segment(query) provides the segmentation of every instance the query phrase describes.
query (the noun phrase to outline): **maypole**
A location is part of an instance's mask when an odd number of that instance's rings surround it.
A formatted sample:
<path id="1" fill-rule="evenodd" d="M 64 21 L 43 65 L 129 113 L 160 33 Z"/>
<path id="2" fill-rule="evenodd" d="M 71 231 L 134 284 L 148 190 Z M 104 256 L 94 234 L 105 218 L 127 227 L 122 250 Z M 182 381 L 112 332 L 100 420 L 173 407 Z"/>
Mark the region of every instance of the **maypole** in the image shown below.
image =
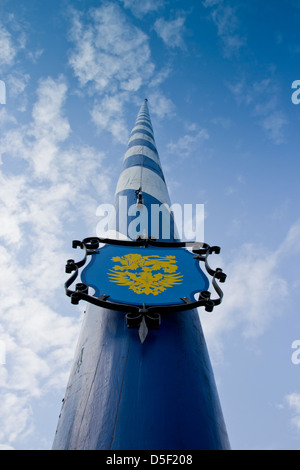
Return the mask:
<path id="1" fill-rule="evenodd" d="M 93 237 L 73 242 L 73 247 L 83 249 L 84 257 L 79 263 L 69 259 L 66 269 L 72 276 L 66 283 L 66 292 L 74 305 L 82 300 L 87 301 L 87 307 L 52 449 L 127 450 L 196 450 L 229 449 L 229 443 L 212 369 L 197 309 L 201 306 L 210 312 L 221 301 L 223 295 L 218 283 L 225 281 L 226 276 L 221 269 L 213 270 L 208 263 L 208 255 L 219 252 L 219 248 L 210 246 L 202 241 L 186 243 L 177 239 L 169 195 L 154 138 L 147 100 L 141 106 L 130 137 L 116 191 L 114 205 L 114 238 Z M 209 282 L 204 270 L 211 276 L 211 285 L 217 294 L 215 300 L 208 290 Z M 72 287 L 81 269 L 81 282 Z"/>

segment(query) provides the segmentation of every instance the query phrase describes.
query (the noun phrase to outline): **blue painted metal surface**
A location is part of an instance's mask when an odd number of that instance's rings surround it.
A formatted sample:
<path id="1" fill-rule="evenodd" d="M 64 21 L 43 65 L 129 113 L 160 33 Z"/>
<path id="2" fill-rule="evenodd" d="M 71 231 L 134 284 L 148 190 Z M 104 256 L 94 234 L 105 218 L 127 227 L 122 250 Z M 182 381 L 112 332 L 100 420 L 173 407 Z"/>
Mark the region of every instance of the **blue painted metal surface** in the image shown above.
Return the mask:
<path id="1" fill-rule="evenodd" d="M 229 442 L 211 366 L 197 310 L 180 313 L 164 313 L 160 331 L 152 330 L 145 343 L 141 344 L 135 330 L 127 330 L 124 313 L 88 305 L 82 327 L 54 441 L 53 449 L 128 450 L 165 450 L 230 449 Z M 117 209 L 122 195 L 128 195 L 130 205 L 136 203 L 136 190 L 141 187 L 144 204 L 170 202 L 164 178 L 153 169 L 141 166 L 144 157 L 140 157 L 134 166 L 125 165 L 118 182 L 115 201 Z M 149 135 L 139 132 L 134 134 L 124 159 L 124 164 L 132 155 L 140 155 L 150 159 L 160 167 L 159 159 L 154 140 Z M 133 131 L 144 128 L 154 136 L 146 100 L 142 106 Z M 151 147 L 142 139 L 140 134 L 153 141 Z M 129 224 L 126 213 L 122 226 Z M 173 231 L 169 235 L 170 240 L 175 239 Z"/>

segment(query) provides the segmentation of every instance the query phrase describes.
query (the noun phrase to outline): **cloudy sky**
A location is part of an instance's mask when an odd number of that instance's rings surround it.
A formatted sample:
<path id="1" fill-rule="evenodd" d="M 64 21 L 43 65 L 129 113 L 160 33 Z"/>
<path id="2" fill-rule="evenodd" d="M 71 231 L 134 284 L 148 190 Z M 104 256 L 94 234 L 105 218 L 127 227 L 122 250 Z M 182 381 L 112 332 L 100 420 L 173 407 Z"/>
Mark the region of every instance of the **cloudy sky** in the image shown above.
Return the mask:
<path id="1" fill-rule="evenodd" d="M 72 256 L 71 240 L 96 235 L 98 205 L 112 201 L 129 134 L 143 100 L 147 97 L 156 140 L 172 203 L 205 205 L 205 242 L 223 247 L 217 262 L 228 275 L 223 304 L 211 314 L 200 312 L 214 369 L 232 448 L 237 449 L 300 449 L 300 365 L 294 364 L 300 337 L 299 300 L 300 279 L 299 144 L 300 107 L 292 102 L 293 82 L 300 79 L 300 0 L 117 0 L 111 1 L 83 0 L 2 0 L 0 8 L 0 276 L 0 449 L 47 449 L 51 448 L 85 306 L 73 307 L 63 291 L 65 261 Z"/>

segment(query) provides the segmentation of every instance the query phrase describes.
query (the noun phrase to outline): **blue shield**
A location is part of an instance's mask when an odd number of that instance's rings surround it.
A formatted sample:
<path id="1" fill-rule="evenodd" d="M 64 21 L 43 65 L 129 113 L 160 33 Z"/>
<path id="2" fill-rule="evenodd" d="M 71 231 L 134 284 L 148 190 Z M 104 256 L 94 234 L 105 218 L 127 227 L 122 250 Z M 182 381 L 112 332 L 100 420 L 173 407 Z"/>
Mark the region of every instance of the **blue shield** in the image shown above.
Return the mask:
<path id="1" fill-rule="evenodd" d="M 182 298 L 188 298 L 194 302 L 194 294 L 208 289 L 209 282 L 199 265 L 199 260 L 195 259 L 193 254 L 184 248 L 171 248 L 147 246 L 135 246 L 111 245 L 107 244 L 92 256 L 91 260 L 81 273 L 81 281 L 95 290 L 94 297 L 99 297 L 103 295 L 109 296 L 108 301 L 132 305 L 163 306 L 178 304 L 182 303 Z"/>

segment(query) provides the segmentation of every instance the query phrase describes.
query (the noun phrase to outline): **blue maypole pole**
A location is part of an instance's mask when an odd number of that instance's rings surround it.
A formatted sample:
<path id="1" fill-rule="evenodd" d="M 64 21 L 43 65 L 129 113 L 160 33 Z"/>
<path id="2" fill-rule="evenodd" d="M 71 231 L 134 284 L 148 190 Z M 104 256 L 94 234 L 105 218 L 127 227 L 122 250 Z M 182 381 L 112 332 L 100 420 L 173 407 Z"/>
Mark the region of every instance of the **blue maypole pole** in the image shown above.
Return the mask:
<path id="1" fill-rule="evenodd" d="M 89 304 L 86 311 L 52 449 L 127 450 L 210 450 L 230 448 L 212 369 L 197 310 L 163 313 L 160 330 L 152 330 L 143 345 L 136 330 L 127 328 L 124 313 Z M 161 222 L 151 216 L 151 207 L 155 206 L 164 210 L 163 204 L 171 205 L 155 142 L 146 99 L 141 108 L 130 137 L 116 191 L 115 200 L 116 215 L 115 238 L 119 235 L 131 238 L 137 234 L 145 238 L 154 236 L 158 239 L 163 238 Z M 171 219 L 168 242 L 176 240 L 174 225 Z M 138 209 L 139 215 L 130 212 L 129 207 Z"/>

